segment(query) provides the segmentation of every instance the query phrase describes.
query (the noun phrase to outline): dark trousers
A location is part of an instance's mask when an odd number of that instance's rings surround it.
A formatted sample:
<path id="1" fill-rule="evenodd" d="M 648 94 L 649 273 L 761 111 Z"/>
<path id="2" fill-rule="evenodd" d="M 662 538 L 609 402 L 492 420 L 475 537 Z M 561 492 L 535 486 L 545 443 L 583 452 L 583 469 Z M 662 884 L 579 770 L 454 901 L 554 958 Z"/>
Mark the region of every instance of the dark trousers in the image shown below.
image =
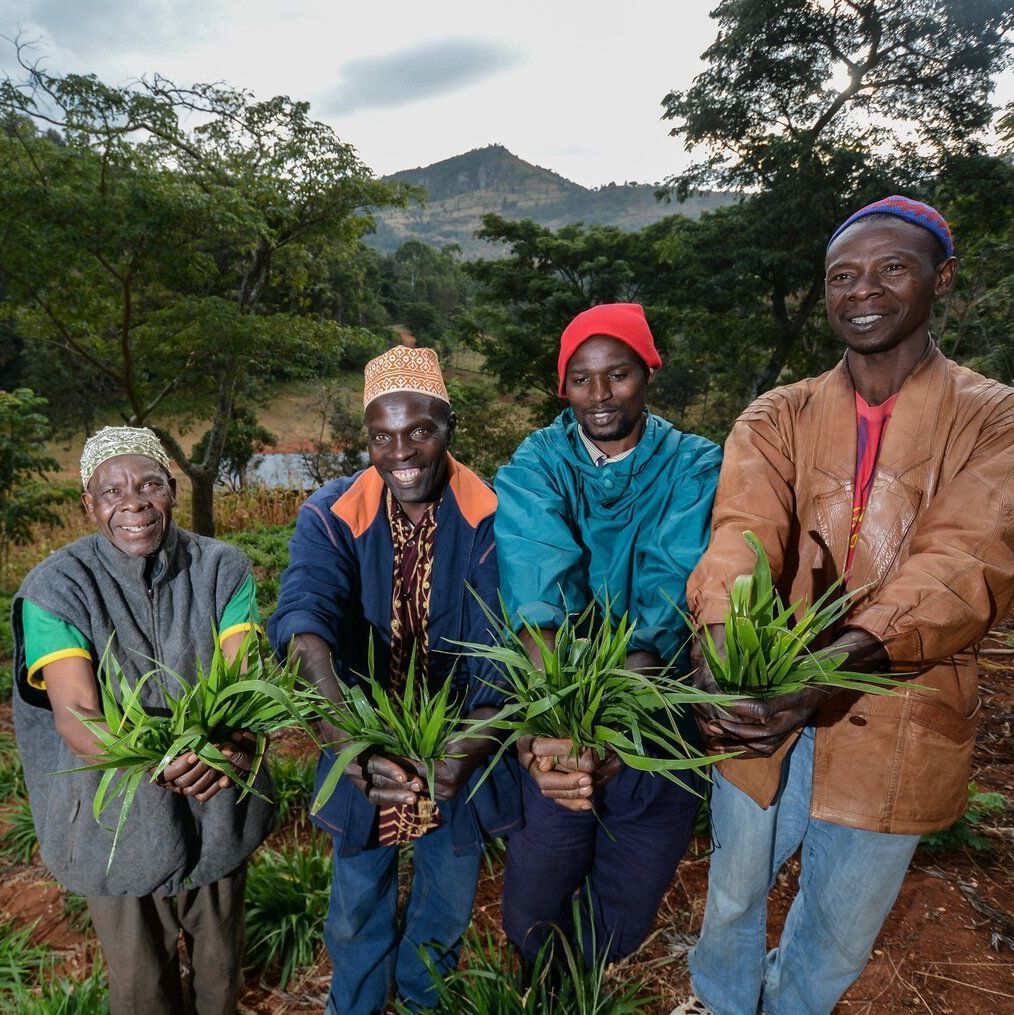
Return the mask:
<path id="1" fill-rule="evenodd" d="M 234 1015 L 240 986 L 244 936 L 244 898 L 246 863 L 218 882 L 172 896 L 89 896 L 88 909 L 108 966 L 111 1015 L 177 1015 L 192 1011 L 200 1015 Z M 179 931 L 183 931 L 192 970 L 188 991 L 184 997 L 177 946 Z"/>
<path id="2" fill-rule="evenodd" d="M 503 901 L 503 924 L 509 939 L 520 948 L 527 961 L 532 962 L 555 925 L 573 940 L 572 901 L 587 883 L 589 895 L 582 908 L 585 959 L 592 959 L 590 929 L 594 926 L 595 950 L 613 961 L 637 950 L 651 929 L 660 904 L 689 842 L 701 799 L 661 777 L 625 768 L 594 797 L 598 818 L 591 812 L 569 812 L 544 796 L 527 772 L 521 772 L 525 826 L 508 838 Z M 692 773 L 683 780 L 693 786 L 704 786 Z"/>

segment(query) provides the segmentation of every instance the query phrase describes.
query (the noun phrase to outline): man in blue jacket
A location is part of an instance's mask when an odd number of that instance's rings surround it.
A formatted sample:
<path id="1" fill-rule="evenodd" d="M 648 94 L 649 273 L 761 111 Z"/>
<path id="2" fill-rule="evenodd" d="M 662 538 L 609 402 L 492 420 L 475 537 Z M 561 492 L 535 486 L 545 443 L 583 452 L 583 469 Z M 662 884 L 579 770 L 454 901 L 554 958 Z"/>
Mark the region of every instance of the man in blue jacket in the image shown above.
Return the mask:
<path id="1" fill-rule="evenodd" d="M 456 424 L 434 351 L 396 347 L 367 364 L 364 403 L 371 468 L 326 484 L 301 507 L 269 633 L 276 648 L 298 659 L 303 673 L 333 700 L 341 700 L 336 674 L 347 686 L 368 670 L 368 647 L 374 643 L 376 676 L 389 688 L 402 686 L 412 661 L 434 690 L 451 678 L 470 718 L 488 718 L 500 703 L 493 670 L 474 659 L 457 657 L 457 641 L 488 643 L 492 637 L 476 593 L 490 608 L 497 604 L 498 569 L 492 522 L 497 498 L 486 484 L 447 453 Z M 471 801 L 465 801 L 494 742 L 476 737 L 458 740 L 453 757 L 436 765 L 436 808 L 424 793 L 424 772 L 407 761 L 373 753 L 348 768 L 331 798 L 313 820 L 333 836 L 333 878 L 325 938 L 335 967 L 327 1010 L 330 1015 L 369 1015 L 383 1011 L 393 982 L 399 997 L 415 1011 L 435 999 L 432 979 L 418 951 L 424 947 L 438 971 L 453 969 L 475 896 L 484 836 L 499 835 L 521 822 L 516 772 L 509 765 L 499 764 Z M 414 840 L 413 881 L 403 921 L 397 914 L 398 845 Z M 318 787 L 336 760 L 329 746 L 318 764 Z M 334 742 L 342 739 L 336 730 L 323 731 Z"/>
<path id="2" fill-rule="evenodd" d="M 711 505 L 720 467 L 720 449 L 701 437 L 683 433 L 645 409 L 647 387 L 661 362 L 642 308 L 635 304 L 599 305 L 578 315 L 563 333 L 559 360 L 560 394 L 571 404 L 552 424 L 527 438 L 495 479 L 499 504 L 495 526 L 500 559 L 502 591 L 511 615 L 541 630 L 550 641 L 566 615 L 579 613 L 592 601 L 637 623 L 626 666 L 647 669 L 667 664 L 676 657 L 687 634 L 675 605 L 685 606 L 685 582 L 707 545 Z M 644 941 L 691 834 L 700 798 L 663 778 L 625 768 L 616 756 L 582 755 L 578 764 L 570 760 L 570 740 L 529 739 L 519 742 L 525 827 L 509 837 L 503 905 L 505 930 L 531 961 L 554 924 L 568 930 L 572 898 L 587 880 L 597 948 L 615 959 L 631 953 Z"/>

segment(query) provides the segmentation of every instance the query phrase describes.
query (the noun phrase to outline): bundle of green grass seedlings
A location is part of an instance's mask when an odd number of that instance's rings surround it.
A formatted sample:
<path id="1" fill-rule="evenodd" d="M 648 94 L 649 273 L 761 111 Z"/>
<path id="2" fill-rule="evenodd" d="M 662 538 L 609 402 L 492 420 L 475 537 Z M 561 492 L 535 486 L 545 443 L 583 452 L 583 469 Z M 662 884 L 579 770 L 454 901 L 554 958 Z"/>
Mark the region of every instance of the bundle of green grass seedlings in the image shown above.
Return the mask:
<path id="1" fill-rule="evenodd" d="M 840 669 L 848 654 L 827 647 L 811 649 L 812 642 L 843 618 L 864 588 L 837 595 L 845 579 L 840 578 L 812 604 L 800 600 L 786 607 L 773 583 L 769 559 L 759 539 L 749 530 L 743 536 L 757 558 L 752 573 L 735 578 L 724 623 L 725 636 L 724 653 L 719 650 L 707 626 L 696 627 L 695 634 L 702 654 L 719 688 L 730 694 L 763 699 L 798 691 L 814 683 L 863 692 L 885 694 L 904 682 L 881 674 L 861 673 Z"/>
<path id="2" fill-rule="evenodd" d="M 371 640 L 368 651 L 368 672 L 351 685 L 338 681 L 342 696 L 341 703 L 325 701 L 320 704 L 320 717 L 346 736 L 334 764 L 323 782 L 311 807 L 311 813 L 316 814 L 332 795 L 341 776 L 350 764 L 366 752 L 376 752 L 395 759 L 402 758 L 423 763 L 426 773 L 426 792 L 434 800 L 435 766 L 437 762 L 453 756 L 451 743 L 472 729 L 463 717 L 464 698 L 452 696 L 453 673 L 437 690 L 430 690 L 425 679 L 417 678 L 415 652 L 411 655 L 403 688 L 399 691 L 385 689 L 376 677 L 373 644 Z"/>
<path id="3" fill-rule="evenodd" d="M 292 666 L 278 662 L 258 632 L 249 633 L 233 659 L 227 659 L 217 643 L 207 671 L 198 657 L 192 682 L 158 665 L 131 686 L 107 645 L 97 671 L 104 718 L 93 718 L 74 713 L 102 745 L 101 752 L 75 771 L 104 771 L 93 800 L 93 815 L 100 824 L 103 812 L 116 800 L 122 798 L 107 869 L 111 867 L 119 838 L 142 781 L 155 781 L 174 760 L 190 753 L 234 781 L 241 789 L 239 800 L 249 793 L 262 796 L 253 786 L 266 752 L 269 734 L 296 724 L 315 740 L 310 724 L 322 699 L 315 689 L 303 683 Z M 174 677 L 185 690 L 176 695 L 164 690 L 168 714 L 153 715 L 146 711 L 139 698 L 146 683 L 164 673 Z M 219 747 L 241 730 L 254 736 L 253 763 L 249 773 L 236 769 Z"/>
<path id="4" fill-rule="evenodd" d="M 515 631 L 501 600 L 502 618 L 488 613 L 489 622 L 498 630 L 498 644 L 461 643 L 467 655 L 493 661 L 503 675 L 506 704 L 486 725 L 505 734 L 492 763 L 524 736 L 571 740 L 575 758 L 585 749 L 614 753 L 630 768 L 657 774 L 689 789 L 677 772 L 700 769 L 728 755 L 705 756 L 683 738 L 677 722 L 693 703 L 726 704 L 731 698 L 702 691 L 666 672 L 640 672 L 624 667 L 636 625 L 624 615 L 614 623 L 607 602 L 600 613 L 594 601 L 578 617 L 568 616 L 556 631 L 554 644 L 550 645 L 538 629 L 524 622 L 520 631 Z M 540 663 L 532 662 L 520 632 L 526 632 L 539 651 Z"/>

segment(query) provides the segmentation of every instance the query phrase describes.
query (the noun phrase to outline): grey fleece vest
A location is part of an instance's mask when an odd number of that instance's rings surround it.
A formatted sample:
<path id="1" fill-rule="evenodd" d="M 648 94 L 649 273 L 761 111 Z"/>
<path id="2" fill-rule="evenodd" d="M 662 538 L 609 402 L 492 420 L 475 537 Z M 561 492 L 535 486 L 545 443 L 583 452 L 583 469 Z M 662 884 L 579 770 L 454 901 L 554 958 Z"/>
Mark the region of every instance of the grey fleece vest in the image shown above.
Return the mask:
<path id="1" fill-rule="evenodd" d="M 97 824 L 90 810 L 101 772 L 62 774 L 85 763 L 71 753 L 56 730 L 46 695 L 27 686 L 21 604 L 26 599 L 81 630 L 99 656 L 112 636 L 112 652 L 132 685 L 158 660 L 188 683 L 193 680 L 197 655 L 207 667 L 214 648 L 213 626 L 218 627 L 224 609 L 249 574 L 249 561 L 241 551 L 225 543 L 186 532 L 171 525 L 159 555 L 147 560 L 122 553 L 104 535 L 89 535 L 56 552 L 29 573 L 13 601 L 15 665 L 14 714 L 16 733 L 43 862 L 58 881 L 80 895 L 167 895 L 214 882 L 234 870 L 266 837 L 273 821 L 273 806 L 251 795 L 237 804 L 235 789 L 221 791 L 206 804 L 171 793 L 150 782 L 142 781 L 107 876 L 106 867 L 120 804 L 113 802 Z M 142 690 L 144 707 L 154 710 L 165 705 L 165 690 L 177 691 L 178 680 L 151 678 Z M 270 797 L 270 779 L 262 772 L 256 787 Z"/>

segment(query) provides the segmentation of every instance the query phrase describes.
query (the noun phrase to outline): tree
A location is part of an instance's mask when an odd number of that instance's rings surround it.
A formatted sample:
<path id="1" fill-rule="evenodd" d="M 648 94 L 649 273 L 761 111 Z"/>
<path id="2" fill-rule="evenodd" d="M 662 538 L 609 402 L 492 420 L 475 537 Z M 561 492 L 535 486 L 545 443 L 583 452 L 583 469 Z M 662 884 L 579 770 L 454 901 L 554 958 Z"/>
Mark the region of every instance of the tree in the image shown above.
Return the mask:
<path id="1" fill-rule="evenodd" d="M 496 214 L 486 214 L 478 237 L 510 246 L 510 255 L 499 260 L 470 262 L 465 268 L 479 284 L 476 311 L 462 317 L 459 326 L 467 341 L 484 355 L 488 369 L 497 376 L 501 389 L 526 400 L 534 392 L 541 396 L 537 410 L 539 419 L 551 418 L 558 410 L 556 360 L 561 332 L 576 314 L 598 303 L 639 301 L 649 307 L 649 319 L 658 339 L 671 333 L 670 303 L 678 287 L 678 270 L 660 261 L 659 251 L 666 238 L 686 220 L 664 219 L 639 232 L 626 233 L 615 227 L 572 225 L 553 231 L 530 220 L 510 221 Z"/>
<path id="2" fill-rule="evenodd" d="M 0 580 L 6 582 L 10 546 L 30 542 L 33 526 L 40 523 L 60 526 L 61 518 L 51 507 L 68 499 L 68 492 L 46 483 L 46 472 L 58 469 L 59 464 L 46 453 L 45 442 L 49 434 L 49 425 L 43 411 L 46 403 L 29 389 L 21 388 L 9 392 L 0 390 Z"/>
<path id="3" fill-rule="evenodd" d="M 754 282 L 754 294 L 764 305 L 763 325 L 751 309 L 748 327 L 726 333 L 726 339 L 741 345 L 753 374 L 749 394 L 755 395 L 776 382 L 804 344 L 822 291 L 824 245 L 834 227 L 861 204 L 897 191 L 925 197 L 955 158 L 982 154 L 984 133 L 995 111 L 989 100 L 995 76 L 1010 64 L 1012 9 L 1007 0 L 723 0 L 711 15 L 719 24 L 718 38 L 705 53 L 706 69 L 685 92 L 672 92 L 663 99 L 664 117 L 675 122 L 672 131 L 699 160 L 667 182 L 667 192 L 679 198 L 707 185 L 741 190 L 748 195 L 737 208 L 700 227 L 700 257 L 746 258 L 735 284 L 740 289 Z"/>
<path id="4" fill-rule="evenodd" d="M 0 134 L 0 267 L 8 281 L 7 303 L 24 338 L 83 363 L 114 384 L 125 420 L 154 428 L 193 485 L 193 529 L 213 534 L 213 493 L 238 395 L 252 372 L 272 362 L 300 355 L 308 344 L 341 345 L 342 329 L 328 318 L 275 309 L 266 299 L 276 262 L 289 252 L 317 243 L 351 247 L 371 224 L 368 209 L 405 200 L 405 188 L 375 180 L 351 147 L 309 116 L 308 104 L 280 96 L 263 102 L 226 86 L 199 84 L 184 89 L 159 76 L 127 88 L 111 88 L 90 75 L 55 76 L 24 62 L 24 78 L 0 83 L 0 112 L 7 129 Z M 196 417 L 211 418 L 210 437 L 189 457 L 163 422 L 167 404 L 183 396 Z M 40 132 L 44 125 L 59 131 L 57 139 Z"/>

